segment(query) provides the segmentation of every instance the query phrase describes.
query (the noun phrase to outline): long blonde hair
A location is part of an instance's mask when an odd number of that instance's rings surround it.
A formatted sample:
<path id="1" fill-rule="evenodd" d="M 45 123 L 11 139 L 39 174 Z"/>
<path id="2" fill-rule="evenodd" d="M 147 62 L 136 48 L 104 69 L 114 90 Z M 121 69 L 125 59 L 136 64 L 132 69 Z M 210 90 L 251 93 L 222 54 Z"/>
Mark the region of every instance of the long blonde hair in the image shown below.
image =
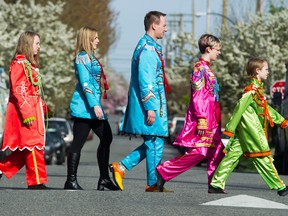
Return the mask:
<path id="1" fill-rule="evenodd" d="M 96 28 L 95 27 L 85 26 L 80 29 L 77 36 L 77 44 L 76 46 L 75 57 L 79 52 L 84 51 L 88 54 L 89 58 L 92 59 L 91 55 L 90 54 L 94 52 L 94 48 L 92 47 L 91 43 L 94 39 L 97 33 L 98 33 Z"/>
<path id="2" fill-rule="evenodd" d="M 15 59 L 15 56 L 21 54 L 25 56 L 28 61 L 34 65 L 34 66 L 39 67 L 39 51 L 35 56 L 33 49 L 34 40 L 35 36 L 38 36 L 40 39 L 40 35 L 34 32 L 30 31 L 26 31 L 20 35 L 14 56 Z"/>

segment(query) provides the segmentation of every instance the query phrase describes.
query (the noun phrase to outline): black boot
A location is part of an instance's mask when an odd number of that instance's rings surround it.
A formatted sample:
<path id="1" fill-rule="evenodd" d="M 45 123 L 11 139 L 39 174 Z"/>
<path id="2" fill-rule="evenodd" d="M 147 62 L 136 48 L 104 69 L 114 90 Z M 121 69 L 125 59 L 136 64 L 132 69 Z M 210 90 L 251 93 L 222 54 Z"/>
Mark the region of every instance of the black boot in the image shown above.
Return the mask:
<path id="1" fill-rule="evenodd" d="M 104 190 L 104 188 L 106 188 L 110 190 L 119 190 L 119 188 L 108 178 L 100 178 L 98 182 L 98 185 L 97 190 Z"/>
<path id="2" fill-rule="evenodd" d="M 64 186 L 64 189 L 77 190 L 83 190 L 83 188 L 78 184 L 77 179 L 77 172 L 78 166 L 80 159 L 80 153 L 70 153 L 68 154 L 67 165 L 67 179 Z"/>

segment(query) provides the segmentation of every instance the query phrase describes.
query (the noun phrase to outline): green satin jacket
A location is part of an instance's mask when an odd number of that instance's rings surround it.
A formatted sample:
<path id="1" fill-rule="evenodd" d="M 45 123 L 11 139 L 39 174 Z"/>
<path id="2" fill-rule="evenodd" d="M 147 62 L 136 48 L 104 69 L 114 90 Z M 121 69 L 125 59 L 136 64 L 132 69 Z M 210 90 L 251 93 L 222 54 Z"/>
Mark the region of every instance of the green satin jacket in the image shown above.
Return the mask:
<path id="1" fill-rule="evenodd" d="M 271 155 L 270 148 L 268 144 L 268 135 L 267 129 L 269 125 L 273 127 L 274 123 L 279 125 L 283 128 L 287 126 L 287 121 L 275 110 L 267 104 L 266 99 L 264 95 L 263 83 L 258 80 L 253 78 L 249 86 L 244 89 L 245 92 L 242 97 L 238 102 L 235 108 L 232 116 L 227 124 L 225 129 L 224 134 L 230 137 L 238 137 L 245 157 L 261 157 Z M 234 142 L 229 142 L 225 150 L 228 151 L 229 149 L 229 144 Z"/>

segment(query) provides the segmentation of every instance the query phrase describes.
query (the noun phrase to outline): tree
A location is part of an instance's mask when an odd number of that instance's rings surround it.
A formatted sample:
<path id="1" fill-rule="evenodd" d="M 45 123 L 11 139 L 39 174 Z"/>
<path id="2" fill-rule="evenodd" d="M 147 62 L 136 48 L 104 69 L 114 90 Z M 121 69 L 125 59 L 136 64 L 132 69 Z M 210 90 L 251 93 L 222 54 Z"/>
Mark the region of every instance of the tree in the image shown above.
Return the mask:
<path id="1" fill-rule="evenodd" d="M 97 27 L 99 36 L 101 43 L 98 52 L 100 56 L 104 56 L 108 53 L 109 49 L 114 43 L 116 38 L 117 26 L 115 23 L 118 14 L 113 11 L 109 6 L 112 0 L 87 0 L 80 2 L 77 0 L 61 0 L 64 3 L 62 12 L 59 16 L 59 19 L 64 23 L 71 27 L 76 31 L 80 29 L 84 25 L 91 25 Z M 47 0 L 37 0 L 37 4 L 45 5 L 47 4 Z M 20 0 L 4 0 L 7 2 L 16 4 L 15 3 Z M 25 4 L 30 4 L 30 0 L 22 0 L 21 2 Z M 56 5 L 59 1 L 59 0 L 48 0 Z"/>
<path id="2" fill-rule="evenodd" d="M 212 70 L 215 71 L 217 77 L 220 84 L 220 97 L 223 113 L 231 113 L 237 101 L 243 93 L 243 89 L 247 83 L 245 67 L 249 58 L 253 56 L 261 56 L 267 58 L 270 69 L 269 80 L 265 81 L 266 95 L 269 100 L 269 92 L 271 84 L 275 81 L 284 79 L 285 65 L 288 59 L 288 44 L 287 37 L 288 21 L 288 10 L 282 7 L 278 8 L 273 5 L 273 13 L 269 14 L 248 15 L 249 19 L 247 22 L 240 22 L 221 33 L 222 49 L 221 54 L 218 60 L 212 64 Z M 173 100 L 169 104 L 177 104 L 175 111 L 184 114 L 180 107 L 186 104 L 190 94 L 189 87 L 189 76 L 193 64 L 199 55 L 197 47 L 197 41 L 193 40 L 188 32 L 186 34 L 179 35 L 172 42 L 170 51 L 175 54 L 171 68 L 167 70 L 169 79 L 175 87 L 172 90 L 172 95 L 168 98 Z M 178 50 L 181 50 L 181 55 L 177 54 Z M 186 89 L 186 95 L 183 91 L 184 86 Z M 188 45 L 189 49 L 182 49 Z"/>
<path id="3" fill-rule="evenodd" d="M 288 10 L 284 10 L 274 14 L 265 14 L 253 16 L 250 16 L 250 23 L 239 23 L 234 27 L 237 31 L 237 33 L 231 29 L 222 36 L 222 56 L 216 63 L 220 85 L 222 90 L 221 97 L 226 112 L 232 112 L 236 100 L 237 101 L 242 93 L 244 86 L 247 84 L 245 66 L 249 58 L 253 56 L 261 56 L 266 58 L 269 62 L 269 80 L 265 82 L 266 94 L 269 100 L 269 92 L 271 84 L 275 81 L 284 79 L 285 69 L 285 64 L 288 58 L 288 41 L 282 39 L 287 38 L 287 32 L 288 24 L 286 21 L 288 18 Z"/>
<path id="4" fill-rule="evenodd" d="M 1 0 L 0 1 L 0 41 L 1 39 L 0 49 L 1 53 L 0 58 L 0 65 L 5 67 L 6 71 L 9 71 L 9 65 L 14 54 L 18 38 L 21 33 L 27 30 L 31 30 L 40 34 L 41 40 L 40 67 L 40 72 L 42 75 L 42 81 L 47 98 L 47 103 L 56 111 L 65 109 L 69 103 L 70 98 L 68 92 L 72 92 L 72 85 L 74 78 L 72 60 L 72 54 L 75 44 L 75 34 L 73 30 L 66 25 L 59 21 L 59 17 L 62 12 L 63 5 L 60 1 L 56 4 L 49 2 L 45 5 L 35 4 L 34 0 L 29 0 L 29 4 L 23 4 L 19 1 L 14 4 L 8 4 Z"/>
<path id="5" fill-rule="evenodd" d="M 37 5 L 34 0 L 5 0 L 12 3 L 6 3 L 2 0 L 0 0 L 0 66 L 4 66 L 7 72 L 9 70 L 9 66 L 19 35 L 26 30 L 32 30 L 39 33 L 41 37 L 40 70 L 42 75 L 45 95 L 48 103 L 58 116 L 66 116 L 69 112 L 69 103 L 75 86 L 75 82 L 73 65 L 74 51 L 76 43 L 76 31 L 61 21 L 64 16 L 63 11 L 66 4 L 61 1 L 53 0 L 49 2 L 37 0 Z M 108 112 L 113 112 L 116 105 L 125 105 L 127 101 L 127 86 L 123 77 L 114 74 L 109 67 L 105 66 L 105 58 L 100 58 L 109 81 L 110 87 L 108 100 L 104 102 Z M 101 57 L 101 53 L 104 55 L 108 50 L 112 43 L 111 41 L 115 32 L 115 28 L 110 35 L 107 32 L 111 27 L 112 20 L 108 21 L 103 18 L 105 14 L 100 18 L 100 13 L 97 13 L 98 19 L 96 23 L 100 23 L 99 35 L 102 33 L 103 40 L 100 38 L 103 49 L 96 55 Z M 81 19 L 77 18 L 79 26 L 72 26 L 78 29 L 82 20 L 84 24 L 89 24 L 88 19 L 94 19 L 95 17 L 85 15 L 89 12 L 83 12 Z M 101 3 L 104 7 L 100 7 L 96 10 L 104 9 L 109 1 L 94 1 L 94 6 L 88 4 L 84 7 L 91 9 L 90 14 L 93 8 Z M 74 3 L 74 8 L 77 13 L 79 4 Z M 69 23 L 72 25 L 76 18 L 72 18 Z M 115 19 L 115 16 L 110 16 L 109 19 Z M 101 22 L 107 22 L 109 25 L 104 24 Z M 84 23 L 83 19 L 88 20 Z M 105 43 L 105 37 L 107 40 Z"/>
<path id="6" fill-rule="evenodd" d="M 180 115 L 184 116 L 186 112 L 189 101 L 190 91 L 190 76 L 191 70 L 193 66 L 193 62 L 199 57 L 199 53 L 197 51 L 197 41 L 193 39 L 193 34 L 187 33 L 182 33 L 168 44 L 170 53 L 174 53 L 174 55 L 170 57 L 173 62 L 172 67 L 167 68 L 167 76 L 172 89 L 169 93 L 167 98 L 167 102 L 169 115 Z"/>

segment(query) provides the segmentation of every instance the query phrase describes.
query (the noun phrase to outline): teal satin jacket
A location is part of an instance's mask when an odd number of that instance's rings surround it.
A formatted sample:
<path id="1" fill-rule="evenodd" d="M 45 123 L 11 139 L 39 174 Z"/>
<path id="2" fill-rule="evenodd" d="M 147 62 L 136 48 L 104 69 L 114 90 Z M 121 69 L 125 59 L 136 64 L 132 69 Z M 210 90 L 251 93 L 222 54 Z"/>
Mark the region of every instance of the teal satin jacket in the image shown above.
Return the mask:
<path id="1" fill-rule="evenodd" d="M 101 107 L 104 115 L 104 121 L 107 117 L 101 104 L 101 94 L 102 96 L 100 84 L 101 78 L 101 67 L 97 59 L 91 53 L 92 59 L 90 59 L 86 52 L 82 51 L 83 52 L 79 52 L 74 61 L 75 73 L 77 82 L 76 87 L 74 92 L 70 103 L 71 115 L 74 117 L 92 119 L 97 119 L 97 118 L 94 112 L 94 106 L 98 106 Z"/>
<path id="2" fill-rule="evenodd" d="M 164 76 L 160 56 L 162 56 L 162 47 L 153 40 L 149 35 L 145 34 L 140 40 L 133 54 L 131 66 L 131 76 L 128 97 L 128 102 L 122 123 L 119 130 L 124 133 L 131 134 L 148 135 L 161 136 L 165 137 L 168 136 L 168 123 L 167 116 L 166 99 L 164 85 Z M 148 110 L 154 110 L 156 114 L 156 119 L 153 125 L 148 125 L 146 122 Z"/>

